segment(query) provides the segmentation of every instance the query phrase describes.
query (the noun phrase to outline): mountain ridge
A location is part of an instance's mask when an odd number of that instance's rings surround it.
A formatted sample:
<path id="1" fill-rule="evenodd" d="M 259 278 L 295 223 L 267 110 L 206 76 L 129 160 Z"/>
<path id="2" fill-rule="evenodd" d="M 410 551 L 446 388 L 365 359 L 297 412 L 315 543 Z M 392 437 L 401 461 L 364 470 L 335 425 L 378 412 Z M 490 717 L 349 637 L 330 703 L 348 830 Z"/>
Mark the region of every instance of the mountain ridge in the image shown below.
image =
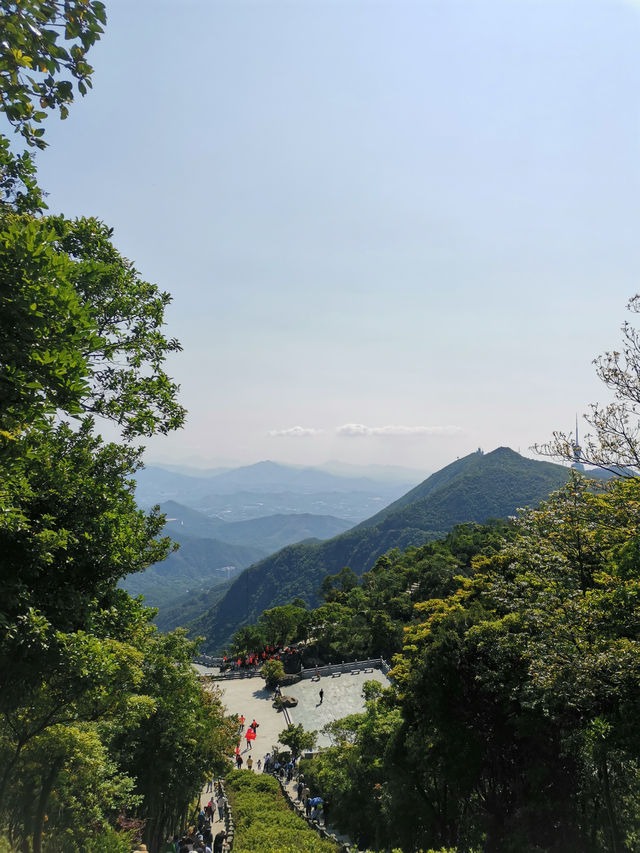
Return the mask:
<path id="1" fill-rule="evenodd" d="M 474 453 L 455 461 L 432 475 L 388 507 L 342 534 L 322 543 L 289 546 L 248 567 L 230 586 L 223 599 L 189 624 L 191 632 L 205 635 L 207 649 L 218 649 L 241 624 L 255 620 L 264 609 L 301 597 L 312 604 L 318 601 L 317 591 L 322 579 L 348 565 L 359 575 L 370 568 L 379 556 L 394 548 L 417 546 L 444 535 L 457 524 L 467 522 L 483 523 L 493 517 L 504 517 L 515 514 L 517 509 L 527 504 L 538 503 L 568 480 L 569 469 L 553 463 L 527 459 L 508 448 L 499 448 L 487 454 Z"/>

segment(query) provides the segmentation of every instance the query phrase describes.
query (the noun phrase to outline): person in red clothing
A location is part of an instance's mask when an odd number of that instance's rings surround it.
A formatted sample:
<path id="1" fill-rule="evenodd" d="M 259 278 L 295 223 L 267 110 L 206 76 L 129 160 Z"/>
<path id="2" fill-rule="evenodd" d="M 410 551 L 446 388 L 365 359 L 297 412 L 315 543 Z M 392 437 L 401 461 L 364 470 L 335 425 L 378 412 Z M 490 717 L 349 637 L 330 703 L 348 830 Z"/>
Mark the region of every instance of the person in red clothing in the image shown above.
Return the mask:
<path id="1" fill-rule="evenodd" d="M 239 719 L 240 729 L 241 733 L 244 729 L 245 721 L 245 719 L 244 715 L 241 715 Z"/>

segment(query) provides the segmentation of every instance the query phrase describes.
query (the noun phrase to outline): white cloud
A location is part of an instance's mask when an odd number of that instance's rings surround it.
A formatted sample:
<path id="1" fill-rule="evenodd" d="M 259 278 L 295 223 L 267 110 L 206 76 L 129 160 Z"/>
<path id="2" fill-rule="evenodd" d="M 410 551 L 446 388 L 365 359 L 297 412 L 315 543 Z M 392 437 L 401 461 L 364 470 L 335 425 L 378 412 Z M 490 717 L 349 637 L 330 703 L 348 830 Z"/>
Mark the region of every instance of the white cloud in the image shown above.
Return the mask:
<path id="1" fill-rule="evenodd" d="M 353 437 L 383 436 L 394 437 L 402 437 L 426 435 L 432 436 L 447 435 L 455 435 L 463 432 L 462 428 L 455 426 L 414 426 L 390 425 L 375 427 L 351 423 L 353 424 L 345 424 L 337 428 L 337 434 L 342 436 Z"/>
<path id="2" fill-rule="evenodd" d="M 267 435 L 274 437 L 307 437 L 316 435 L 322 433 L 322 429 L 308 428 L 300 426 L 294 426 L 290 428 L 278 430 L 270 430 Z"/>

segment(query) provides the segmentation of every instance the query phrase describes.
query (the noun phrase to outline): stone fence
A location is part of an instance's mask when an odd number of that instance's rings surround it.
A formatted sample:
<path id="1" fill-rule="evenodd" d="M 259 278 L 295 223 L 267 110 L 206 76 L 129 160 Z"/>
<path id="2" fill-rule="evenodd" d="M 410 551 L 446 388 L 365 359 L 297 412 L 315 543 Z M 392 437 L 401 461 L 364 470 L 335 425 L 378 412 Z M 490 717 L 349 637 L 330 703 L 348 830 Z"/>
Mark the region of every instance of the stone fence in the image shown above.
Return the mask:
<path id="1" fill-rule="evenodd" d="M 334 677 L 339 677 L 343 674 L 357 674 L 361 672 L 371 672 L 378 667 L 386 674 L 390 668 L 383 658 L 376 658 L 359 661 L 347 662 L 343 662 L 339 664 L 332 664 L 310 668 L 302 668 L 300 672 L 300 678 L 307 679 L 329 676 Z"/>
<path id="2" fill-rule="evenodd" d="M 328 676 L 339 677 L 344 674 L 357 674 L 361 672 L 371 672 L 378 667 L 386 676 L 392 667 L 384 659 L 378 658 L 312 667 L 306 668 L 302 667 L 299 673 L 287 676 L 294 681 Z M 261 676 L 261 667 L 252 667 L 250 668 L 231 669 L 222 673 L 201 675 L 200 678 L 208 680 L 228 680 L 250 678 Z M 196 659 L 195 663 L 200 663 L 202 659 Z"/>
<path id="3" fill-rule="evenodd" d="M 343 841 L 335 834 L 330 832 L 325 826 L 321 825 L 318 821 L 307 816 L 303 803 L 294 798 L 290 790 L 288 789 L 284 779 L 274 773 L 272 773 L 279 783 L 285 799 L 292 810 L 305 820 L 309 827 L 315 830 L 320 837 L 331 841 L 340 847 L 340 853 L 357 853 L 357 847 L 352 847 L 350 843 Z"/>

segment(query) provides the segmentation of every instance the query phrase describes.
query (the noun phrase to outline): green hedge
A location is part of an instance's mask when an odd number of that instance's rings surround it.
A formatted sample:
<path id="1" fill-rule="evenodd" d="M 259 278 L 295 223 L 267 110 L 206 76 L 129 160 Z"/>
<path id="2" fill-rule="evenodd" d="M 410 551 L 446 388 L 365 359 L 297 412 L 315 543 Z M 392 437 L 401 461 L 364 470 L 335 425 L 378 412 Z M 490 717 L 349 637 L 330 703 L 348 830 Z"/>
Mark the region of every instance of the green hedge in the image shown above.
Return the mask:
<path id="1" fill-rule="evenodd" d="M 307 825 L 305 821 L 290 809 L 275 778 L 268 775 L 258 775 L 251 771 L 244 770 L 230 772 L 226 785 L 235 823 L 234 853 L 336 853 L 337 846 L 331 842 L 321 839 L 318 834 Z"/>

